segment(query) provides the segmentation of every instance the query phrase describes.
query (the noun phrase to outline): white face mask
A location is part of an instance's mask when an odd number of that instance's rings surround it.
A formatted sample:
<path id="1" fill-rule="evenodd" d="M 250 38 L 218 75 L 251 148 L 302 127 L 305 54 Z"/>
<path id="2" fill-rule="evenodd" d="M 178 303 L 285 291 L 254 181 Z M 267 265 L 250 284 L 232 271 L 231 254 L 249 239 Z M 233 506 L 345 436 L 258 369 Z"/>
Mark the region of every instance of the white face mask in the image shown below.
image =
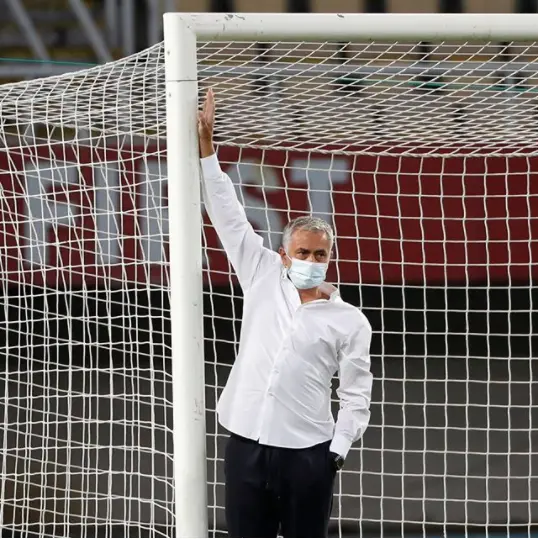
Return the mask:
<path id="1" fill-rule="evenodd" d="M 296 288 L 302 290 L 311 289 L 321 285 L 325 280 L 328 264 L 326 263 L 316 263 L 304 260 L 293 258 L 288 256 L 291 260 L 292 264 L 287 270 L 288 276 Z"/>

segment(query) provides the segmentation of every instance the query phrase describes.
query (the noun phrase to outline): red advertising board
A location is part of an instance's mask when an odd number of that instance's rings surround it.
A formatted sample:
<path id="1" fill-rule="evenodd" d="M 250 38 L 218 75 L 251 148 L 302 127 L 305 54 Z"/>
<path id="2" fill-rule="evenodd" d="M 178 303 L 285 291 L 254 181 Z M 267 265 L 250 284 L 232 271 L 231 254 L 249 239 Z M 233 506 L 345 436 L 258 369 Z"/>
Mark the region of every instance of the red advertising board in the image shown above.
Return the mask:
<path id="1" fill-rule="evenodd" d="M 219 153 L 223 168 L 230 174 L 253 225 L 274 248 L 278 246 L 282 228 L 289 219 L 310 212 L 330 220 L 337 231 L 336 258 L 328 278 L 347 283 L 427 283 L 501 281 L 527 281 L 538 276 L 535 262 L 538 256 L 538 160 L 533 157 L 432 157 L 331 155 L 301 152 L 242 150 L 222 147 Z M 165 281 L 168 234 L 165 154 L 150 148 L 92 150 L 73 146 L 52 145 L 33 151 L 12 150 L 0 152 L 0 275 L 7 282 L 75 286 L 109 280 L 111 286 L 127 280 L 139 284 Z M 214 231 L 205 216 L 206 275 L 215 285 L 229 283 L 231 272 Z"/>

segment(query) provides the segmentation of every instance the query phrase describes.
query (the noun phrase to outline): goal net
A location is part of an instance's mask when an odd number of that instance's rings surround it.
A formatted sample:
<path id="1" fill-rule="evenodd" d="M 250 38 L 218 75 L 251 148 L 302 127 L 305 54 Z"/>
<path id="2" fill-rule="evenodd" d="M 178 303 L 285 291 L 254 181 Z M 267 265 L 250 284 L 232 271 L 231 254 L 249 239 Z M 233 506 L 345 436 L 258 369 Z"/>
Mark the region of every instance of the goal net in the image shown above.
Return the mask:
<path id="1" fill-rule="evenodd" d="M 531 412 L 537 398 L 532 359 L 536 351 L 534 316 L 538 221 L 536 44 L 530 43 L 212 42 L 201 44 L 198 53 L 200 95 L 213 86 L 218 102 L 217 132 L 218 154 L 253 225 L 269 248 L 277 249 L 285 222 L 306 213 L 323 217 L 335 227 L 336 245 L 329 280 L 339 286 L 344 299 L 362 308 L 373 326 L 372 361 L 374 384 L 371 424 L 362 441 L 354 446 L 336 483 L 331 533 L 339 536 L 528 533 L 538 520 L 535 439 L 538 424 Z M 61 76 L 0 87 L 0 270 L 2 289 L 0 316 L 0 516 L 3 533 L 42 536 L 174 536 L 173 441 L 186 434 L 172 430 L 171 334 L 168 277 L 168 221 L 164 50 L 158 45 L 135 56 L 105 66 Z M 241 292 L 213 228 L 203 212 L 204 315 L 209 526 L 212 536 L 225 531 L 222 462 L 226 433 L 218 426 L 214 408 L 237 352 L 242 308 Z"/>

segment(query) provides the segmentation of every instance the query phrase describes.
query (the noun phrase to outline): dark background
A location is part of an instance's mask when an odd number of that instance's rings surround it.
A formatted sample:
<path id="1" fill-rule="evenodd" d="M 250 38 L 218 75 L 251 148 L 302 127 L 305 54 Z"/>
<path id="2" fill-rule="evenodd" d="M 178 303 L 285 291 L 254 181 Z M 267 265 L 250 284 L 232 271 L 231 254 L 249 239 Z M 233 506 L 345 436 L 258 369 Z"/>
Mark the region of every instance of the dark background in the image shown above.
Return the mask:
<path id="1" fill-rule="evenodd" d="M 460 285 L 446 287 L 342 286 L 343 299 L 360 306 L 373 324 L 372 369 L 375 376 L 371 423 L 363 440 L 351 454 L 337 484 L 337 494 L 332 532 L 352 536 L 413 536 L 474 533 L 492 533 L 528 536 L 538 517 L 538 461 L 535 448 L 538 414 L 532 412 L 538 396 L 533 374 L 536 338 L 533 334 L 533 306 L 538 300 L 536 288 L 528 283 Z M 67 292 L 14 287 L 4 290 L 4 304 L 0 312 L 1 408 L 6 427 L 0 437 L 4 450 L 3 473 L 4 526 L 58 533 L 103 535 L 105 518 L 116 524 L 107 532 L 119 536 L 170 535 L 172 527 L 171 410 L 170 329 L 167 293 L 157 289 L 122 290 L 82 289 Z M 210 527 L 224 531 L 222 471 L 221 458 L 226 434 L 215 426 L 215 399 L 226 379 L 236 351 L 242 302 L 239 289 L 214 288 L 204 294 Z"/>

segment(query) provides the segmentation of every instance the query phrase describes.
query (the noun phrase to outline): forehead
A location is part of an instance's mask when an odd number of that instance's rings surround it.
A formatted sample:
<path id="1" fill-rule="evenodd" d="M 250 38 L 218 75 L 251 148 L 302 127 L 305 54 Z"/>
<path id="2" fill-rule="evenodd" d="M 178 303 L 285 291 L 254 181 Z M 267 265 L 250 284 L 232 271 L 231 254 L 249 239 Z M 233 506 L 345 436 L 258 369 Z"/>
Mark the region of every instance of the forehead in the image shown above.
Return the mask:
<path id="1" fill-rule="evenodd" d="M 317 231 L 312 231 L 303 229 L 299 229 L 294 231 L 290 238 L 290 248 L 295 250 L 300 249 L 305 249 L 311 251 L 324 249 L 323 250 L 329 251 L 331 246 L 330 244 L 330 240 L 326 233 Z"/>

